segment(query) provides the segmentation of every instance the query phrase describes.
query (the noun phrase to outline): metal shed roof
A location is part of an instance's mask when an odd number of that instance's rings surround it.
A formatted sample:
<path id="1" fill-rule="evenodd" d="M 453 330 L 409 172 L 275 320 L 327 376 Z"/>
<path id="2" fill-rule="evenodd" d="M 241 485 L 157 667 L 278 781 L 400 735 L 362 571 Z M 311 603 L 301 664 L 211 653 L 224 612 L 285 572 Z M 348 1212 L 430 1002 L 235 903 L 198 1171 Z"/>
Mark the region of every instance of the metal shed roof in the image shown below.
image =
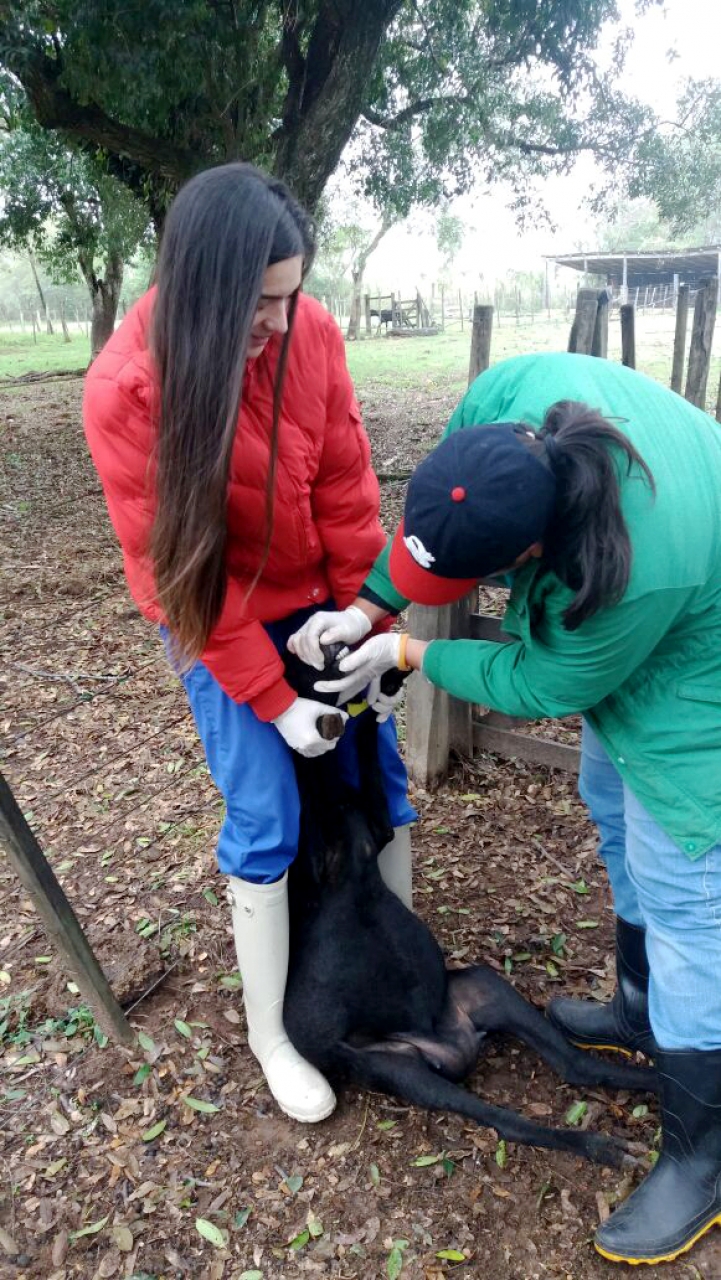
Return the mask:
<path id="1" fill-rule="evenodd" d="M 594 251 L 560 255 L 546 255 L 548 260 L 575 270 L 606 276 L 610 274 L 622 274 L 625 259 L 628 268 L 641 270 L 646 274 L 657 274 L 667 278 L 676 274 L 682 277 L 691 270 L 697 276 L 718 274 L 721 263 L 721 244 L 678 250 L 652 251 L 620 250 L 610 254 Z"/>

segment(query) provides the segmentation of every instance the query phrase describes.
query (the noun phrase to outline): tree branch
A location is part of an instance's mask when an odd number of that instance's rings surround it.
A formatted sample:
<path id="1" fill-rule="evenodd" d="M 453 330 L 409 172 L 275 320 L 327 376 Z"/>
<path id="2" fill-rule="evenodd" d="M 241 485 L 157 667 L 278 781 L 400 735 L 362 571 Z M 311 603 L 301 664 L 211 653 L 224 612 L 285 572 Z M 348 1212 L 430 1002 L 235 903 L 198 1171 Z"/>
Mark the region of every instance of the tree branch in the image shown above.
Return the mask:
<path id="1" fill-rule="evenodd" d="M 287 181 L 298 197 L 313 210 L 329 175 L 333 170 L 363 108 L 369 82 L 383 36 L 402 4 L 400 0 L 331 0 L 321 0 L 305 56 L 303 91 L 297 116 L 285 116 L 273 139 L 277 149 L 273 169 Z M 289 94 L 291 109 L 295 102 Z"/>
<path id="2" fill-rule="evenodd" d="M 429 29 L 424 17 L 419 8 L 417 0 L 411 0 L 413 10 L 424 34 L 426 47 L 430 57 L 438 73 L 443 77 L 446 74 L 444 68 L 436 55 Z"/>
<path id="3" fill-rule="evenodd" d="M 278 49 L 279 60 L 288 75 L 288 87 L 282 110 L 282 119 L 287 121 L 298 116 L 302 108 L 307 72 L 306 61 L 301 51 L 300 38 L 303 28 L 303 20 L 291 15 L 290 10 L 284 8 L 282 16 L 282 31 Z"/>
<path id="4" fill-rule="evenodd" d="M 389 132 L 399 131 L 408 121 L 436 106 L 445 106 L 449 105 L 464 106 L 469 105 L 469 98 L 464 95 L 454 95 L 433 97 L 420 99 L 404 108 L 393 117 L 384 117 L 371 108 L 366 108 L 362 113 L 364 118 L 370 123 Z"/>
<path id="5" fill-rule="evenodd" d="M 103 148 L 120 159 L 126 157 L 148 172 L 157 174 L 176 183 L 197 169 L 202 157 L 183 150 L 164 139 L 154 138 L 137 129 L 124 125 L 113 119 L 94 103 L 79 105 L 60 84 L 61 66 L 47 57 L 40 49 L 14 49 L 7 57 L 7 64 L 22 84 L 31 102 L 38 122 L 43 128 L 60 130 L 79 141 Z"/>

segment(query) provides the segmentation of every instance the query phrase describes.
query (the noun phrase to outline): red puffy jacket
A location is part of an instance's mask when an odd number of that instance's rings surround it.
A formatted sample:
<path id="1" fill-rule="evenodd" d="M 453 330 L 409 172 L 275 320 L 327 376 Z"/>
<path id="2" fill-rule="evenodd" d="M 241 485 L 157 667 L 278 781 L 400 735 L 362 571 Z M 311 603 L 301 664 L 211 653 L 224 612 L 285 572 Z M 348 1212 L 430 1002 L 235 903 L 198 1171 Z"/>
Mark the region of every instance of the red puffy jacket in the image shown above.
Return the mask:
<path id="1" fill-rule="evenodd" d="M 352 601 L 385 540 L 379 521 L 379 488 L 370 464 L 370 450 L 346 365 L 343 340 L 336 323 L 314 299 L 300 295 L 290 347 L 281 412 L 273 537 L 268 559 L 259 582 L 246 602 L 245 595 L 259 564 L 265 540 L 265 497 L 275 369 L 282 339 L 276 334 L 246 372 L 237 435 L 231 459 L 228 498 L 227 590 L 223 611 L 200 658 L 234 701 L 249 703 L 261 720 L 272 720 L 288 707 L 296 696 L 284 679 L 281 659 L 261 623 L 285 618 L 297 610 L 333 597 L 340 609 Z M 148 329 L 154 298 L 153 289 L 134 306 L 93 364 L 86 379 L 83 420 L 90 451 L 103 485 L 110 517 L 122 548 L 126 575 L 133 596 L 144 615 L 156 622 L 163 621 L 147 550 L 154 510 L 152 470 L 157 384 L 148 347 Z"/>

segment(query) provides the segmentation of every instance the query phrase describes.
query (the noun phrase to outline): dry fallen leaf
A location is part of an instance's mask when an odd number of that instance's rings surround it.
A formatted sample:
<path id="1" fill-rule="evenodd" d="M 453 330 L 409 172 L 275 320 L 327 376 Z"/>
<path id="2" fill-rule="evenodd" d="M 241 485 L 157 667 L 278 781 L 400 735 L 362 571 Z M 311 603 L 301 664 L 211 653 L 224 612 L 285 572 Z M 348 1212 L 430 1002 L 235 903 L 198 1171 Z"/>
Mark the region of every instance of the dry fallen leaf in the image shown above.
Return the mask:
<path id="1" fill-rule="evenodd" d="M 93 1280 L 109 1280 L 110 1277 L 116 1275 L 122 1264 L 122 1259 L 120 1253 L 117 1249 L 111 1249 L 102 1258 L 96 1270 Z"/>
<path id="2" fill-rule="evenodd" d="M 59 1111 L 55 1110 L 50 1114 L 50 1126 L 54 1133 L 59 1136 L 65 1136 L 69 1131 L 71 1127 L 70 1122 Z"/>
<path id="3" fill-rule="evenodd" d="M 0 1248 L 7 1257 L 14 1258 L 20 1253 L 20 1249 L 13 1237 L 7 1231 L 0 1227 Z"/>
<path id="4" fill-rule="evenodd" d="M 64 1230 L 58 1233 L 53 1242 L 51 1254 L 52 1262 L 55 1267 L 60 1267 L 65 1260 L 68 1249 L 68 1232 Z"/>
<path id="5" fill-rule="evenodd" d="M 598 1211 L 599 1221 L 601 1223 L 605 1222 L 610 1217 L 610 1208 L 605 1195 L 602 1191 L 597 1191 L 595 1197 Z"/>
<path id="6" fill-rule="evenodd" d="M 132 1249 L 134 1241 L 130 1228 L 122 1224 L 116 1224 L 111 1229 L 111 1233 L 118 1249 L 122 1252 L 129 1253 Z"/>

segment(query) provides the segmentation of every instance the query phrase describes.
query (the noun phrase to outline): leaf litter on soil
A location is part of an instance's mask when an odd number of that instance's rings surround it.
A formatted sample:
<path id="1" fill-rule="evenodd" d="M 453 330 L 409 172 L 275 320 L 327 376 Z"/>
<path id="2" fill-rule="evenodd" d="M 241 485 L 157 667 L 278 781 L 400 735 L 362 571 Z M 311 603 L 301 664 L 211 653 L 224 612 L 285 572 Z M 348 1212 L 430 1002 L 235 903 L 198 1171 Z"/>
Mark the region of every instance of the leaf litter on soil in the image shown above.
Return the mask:
<path id="1" fill-rule="evenodd" d="M 0 600 L 2 766 L 120 997 L 130 1005 L 151 989 L 131 1015 L 139 1040 L 132 1051 L 98 1045 L 29 901 L 6 864 L 0 865 L 0 1154 L 5 1172 L 0 1201 L 0 1265 L 27 1279 L 188 1274 L 207 1280 L 310 1275 L 424 1277 L 481 1274 L 500 1280 L 553 1276 L 600 1280 L 608 1270 L 587 1244 L 600 1215 L 634 1184 L 561 1153 L 518 1147 L 456 1116 L 428 1114 L 389 1098 L 345 1090 L 334 1115 L 322 1125 L 302 1128 L 276 1110 L 247 1043 L 229 919 L 213 853 L 221 810 L 178 685 L 152 629 L 137 616 L 123 584 L 119 554 L 80 429 L 81 382 L 69 379 L 13 389 L 13 423 L 0 427 L 0 526 L 8 568 Z M 433 795 L 413 790 L 419 820 L 414 836 L 416 909 L 437 934 L 452 966 L 486 960 L 540 1006 L 558 991 L 604 999 L 613 988 L 612 917 L 591 831 L 568 776 L 484 755 L 457 765 L 448 785 Z M 652 1148 L 659 1119 L 654 1099 L 570 1090 L 524 1048 L 509 1040 L 491 1045 L 469 1084 L 496 1102 L 559 1125 L 580 1104 L 589 1106 L 594 1126 Z M 408 471 L 434 443 L 454 402 L 440 392 L 432 402 L 367 384 L 363 406 L 378 471 Z M 402 511 L 403 483 L 382 485 L 383 519 L 389 531 Z M 577 725 L 563 723 L 533 730 L 576 742 Z M 704 1277 L 711 1240 L 696 1249 L 693 1262 Z M 666 1280 L 690 1276 L 682 1262 L 663 1267 Z M 503 595 L 488 592 L 483 608 L 500 613 Z"/>

